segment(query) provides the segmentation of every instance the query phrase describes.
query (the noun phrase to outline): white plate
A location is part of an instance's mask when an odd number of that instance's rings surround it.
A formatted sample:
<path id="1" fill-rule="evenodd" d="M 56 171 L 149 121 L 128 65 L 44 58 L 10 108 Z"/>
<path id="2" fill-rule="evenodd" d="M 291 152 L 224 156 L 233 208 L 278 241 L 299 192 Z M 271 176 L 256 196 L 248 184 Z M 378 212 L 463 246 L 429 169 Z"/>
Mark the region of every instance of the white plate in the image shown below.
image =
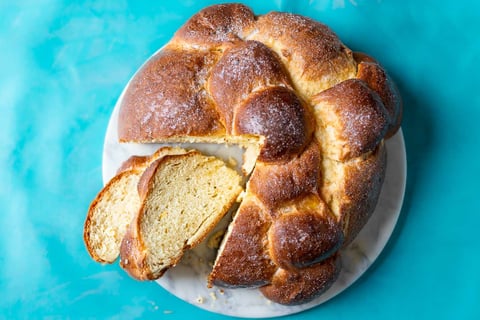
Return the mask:
<path id="1" fill-rule="evenodd" d="M 193 250 L 187 252 L 179 264 L 168 271 L 158 282 L 163 288 L 181 299 L 199 307 L 220 314 L 251 318 L 258 318 L 280 316 L 296 313 L 319 305 L 335 296 L 347 288 L 359 278 L 377 258 L 383 249 L 394 229 L 400 213 L 406 184 L 406 154 L 402 130 L 386 142 L 388 160 L 385 180 L 376 209 L 369 221 L 357 237 L 342 253 L 342 262 L 343 268 L 337 281 L 327 292 L 309 303 L 297 306 L 285 306 L 273 303 L 263 297 L 257 289 L 239 289 L 207 288 L 207 276 L 211 270 L 211 266 L 215 256 L 215 250 L 207 246 L 208 238 L 199 246 Z M 119 107 L 128 86 L 127 84 L 114 109 L 109 122 L 105 138 L 103 157 L 103 183 L 109 182 L 122 162 L 132 155 L 143 155 L 152 153 L 161 145 L 157 144 L 146 145 L 142 144 L 118 144 L 117 128 Z M 195 148 L 207 154 L 215 155 L 226 160 L 232 157 L 241 165 L 241 149 L 236 147 L 227 147 L 219 145 L 197 144 L 198 145 L 182 144 L 187 148 Z M 227 215 L 213 232 L 226 227 L 231 215 Z"/>

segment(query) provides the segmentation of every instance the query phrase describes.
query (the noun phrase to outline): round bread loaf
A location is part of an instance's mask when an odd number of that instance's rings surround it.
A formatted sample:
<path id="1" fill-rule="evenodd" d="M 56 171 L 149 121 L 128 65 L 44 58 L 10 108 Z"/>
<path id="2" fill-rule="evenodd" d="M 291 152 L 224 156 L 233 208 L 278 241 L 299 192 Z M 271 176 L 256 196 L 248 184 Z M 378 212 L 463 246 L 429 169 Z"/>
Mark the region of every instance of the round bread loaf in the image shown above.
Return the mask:
<path id="1" fill-rule="evenodd" d="M 245 196 L 226 233 L 209 279 L 209 284 L 233 287 L 258 287 L 267 298 L 282 304 L 297 304 L 309 301 L 329 288 L 337 278 L 341 267 L 341 248 L 352 241 L 368 220 L 375 208 L 384 178 L 386 163 L 384 140 L 395 134 L 401 123 L 402 108 L 399 94 L 383 68 L 372 57 L 349 50 L 328 27 L 309 18 L 289 13 L 273 12 L 257 17 L 249 8 L 240 4 L 223 4 L 209 7 L 196 14 L 178 30 L 172 39 L 144 65 L 134 77 L 125 93 L 119 115 L 118 132 L 120 142 L 154 143 L 158 142 L 237 143 L 254 152 L 246 152 L 245 169 L 251 176 L 247 183 Z"/>

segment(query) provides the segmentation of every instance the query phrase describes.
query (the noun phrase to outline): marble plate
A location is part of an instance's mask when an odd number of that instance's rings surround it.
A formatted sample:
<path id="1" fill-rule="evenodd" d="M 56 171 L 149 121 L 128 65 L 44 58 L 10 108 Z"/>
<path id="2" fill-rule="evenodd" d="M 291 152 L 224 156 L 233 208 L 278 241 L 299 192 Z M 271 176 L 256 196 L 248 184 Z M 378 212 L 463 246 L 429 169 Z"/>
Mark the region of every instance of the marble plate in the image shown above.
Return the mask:
<path id="1" fill-rule="evenodd" d="M 309 303 L 297 306 L 285 306 L 273 303 L 263 297 L 257 289 L 226 289 L 217 287 L 207 288 L 207 278 L 214 260 L 216 251 L 211 244 L 218 232 L 225 228 L 232 215 L 227 215 L 204 242 L 196 248 L 187 252 L 178 265 L 170 270 L 157 282 L 168 291 L 181 299 L 201 308 L 221 314 L 249 318 L 258 318 L 280 316 L 296 313 L 319 305 L 335 296 L 347 288 L 359 278 L 375 260 L 384 248 L 395 226 L 401 210 L 406 182 L 406 154 L 402 130 L 386 142 L 388 160 L 386 177 L 376 209 L 368 223 L 354 241 L 347 247 L 343 249 L 342 256 L 343 268 L 338 280 L 327 292 Z M 132 155 L 144 155 L 153 153 L 161 144 L 122 144 L 118 143 L 117 129 L 119 106 L 123 98 L 123 92 L 112 113 L 105 137 L 103 157 L 103 183 L 109 182 L 122 162 Z M 226 160 L 234 157 L 240 167 L 242 150 L 238 147 L 206 144 L 178 144 L 186 148 L 195 148 L 207 154 L 215 155 Z M 128 88 L 128 83 L 124 90 Z"/>

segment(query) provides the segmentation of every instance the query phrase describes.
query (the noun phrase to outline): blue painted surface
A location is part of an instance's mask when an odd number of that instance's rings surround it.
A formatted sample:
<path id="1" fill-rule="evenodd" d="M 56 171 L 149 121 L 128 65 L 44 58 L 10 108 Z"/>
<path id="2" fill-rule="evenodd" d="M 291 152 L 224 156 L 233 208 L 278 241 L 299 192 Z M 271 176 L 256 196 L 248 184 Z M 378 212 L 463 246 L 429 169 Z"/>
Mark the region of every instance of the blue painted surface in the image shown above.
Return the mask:
<path id="1" fill-rule="evenodd" d="M 101 159 L 103 138 L 111 110 L 124 85 L 143 61 L 170 38 L 174 31 L 192 14 L 213 1 L 53 1 L 3 1 L 0 5 L 0 318 L 53 318 L 176 319 L 197 317 L 212 319 L 227 318 L 197 308 L 174 297 L 154 283 L 139 283 L 129 278 L 117 265 L 99 266 L 88 257 L 82 241 L 82 228 L 88 205 L 101 187 Z M 381 61 L 398 84 L 405 102 L 403 129 L 407 146 L 408 174 L 406 197 L 398 225 L 384 252 L 364 276 L 342 294 L 321 306 L 287 319 L 388 319 L 395 318 L 480 319 L 480 247 L 478 243 L 480 174 L 480 94 L 478 79 L 480 68 L 480 3 L 472 1 L 311 0 L 302 2 L 277 0 L 272 2 L 244 1 L 258 13 L 281 10 L 304 14 L 329 24 L 352 49 L 367 52 Z"/>

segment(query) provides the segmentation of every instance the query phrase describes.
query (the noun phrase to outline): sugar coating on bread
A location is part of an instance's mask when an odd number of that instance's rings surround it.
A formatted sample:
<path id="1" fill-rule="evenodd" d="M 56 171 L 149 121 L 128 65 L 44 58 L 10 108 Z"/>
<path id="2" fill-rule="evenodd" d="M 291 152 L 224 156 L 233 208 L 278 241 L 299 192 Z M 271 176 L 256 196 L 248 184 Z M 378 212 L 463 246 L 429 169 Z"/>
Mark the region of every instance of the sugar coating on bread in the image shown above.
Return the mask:
<path id="1" fill-rule="evenodd" d="M 355 77 L 356 69 L 356 64 L 352 57 L 352 52 L 337 37 L 330 28 L 325 25 L 306 17 L 294 14 L 278 12 L 271 12 L 258 18 L 255 30 L 248 39 L 261 41 L 276 52 L 289 73 L 295 88 L 300 96 L 308 101 L 309 97 L 350 78 Z"/>
<path id="2" fill-rule="evenodd" d="M 121 265 L 134 277 L 140 279 L 155 279 L 159 277 L 169 268 L 177 263 L 186 250 L 200 243 L 231 207 L 242 190 L 240 177 L 235 170 L 228 168 L 222 160 L 203 155 L 198 152 L 190 152 L 185 154 L 166 156 L 152 163 L 142 176 L 139 185 L 139 190 L 142 200 L 141 206 L 122 242 L 121 253 Z"/>

